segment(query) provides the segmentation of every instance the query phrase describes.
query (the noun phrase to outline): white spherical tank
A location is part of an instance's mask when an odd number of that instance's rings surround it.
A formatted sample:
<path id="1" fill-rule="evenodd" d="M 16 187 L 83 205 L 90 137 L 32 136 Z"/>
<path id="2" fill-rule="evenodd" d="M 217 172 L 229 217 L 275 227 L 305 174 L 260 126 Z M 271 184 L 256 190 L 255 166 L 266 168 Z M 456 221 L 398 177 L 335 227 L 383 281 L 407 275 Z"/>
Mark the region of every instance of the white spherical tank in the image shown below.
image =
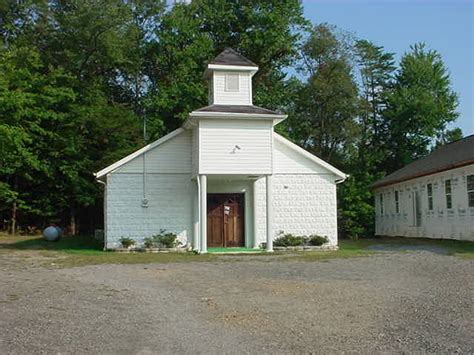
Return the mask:
<path id="1" fill-rule="evenodd" d="M 49 226 L 43 230 L 43 237 L 48 241 L 56 241 L 59 239 L 60 235 L 59 228 L 53 226 Z"/>

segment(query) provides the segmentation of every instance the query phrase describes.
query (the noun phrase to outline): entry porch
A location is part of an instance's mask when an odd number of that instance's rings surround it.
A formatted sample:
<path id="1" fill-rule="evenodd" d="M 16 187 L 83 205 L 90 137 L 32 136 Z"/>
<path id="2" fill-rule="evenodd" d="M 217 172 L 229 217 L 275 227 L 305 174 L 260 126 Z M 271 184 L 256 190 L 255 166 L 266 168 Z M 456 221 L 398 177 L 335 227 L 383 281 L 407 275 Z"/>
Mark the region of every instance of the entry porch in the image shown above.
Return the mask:
<path id="1" fill-rule="evenodd" d="M 200 253 L 207 253 L 209 248 L 245 248 L 258 249 L 263 241 L 266 251 L 273 252 L 273 233 L 272 182 L 272 175 L 249 176 L 245 175 L 198 175 L 194 180 L 195 185 L 193 209 L 193 231 L 192 246 L 194 250 Z M 264 240 L 258 238 L 259 212 L 265 214 L 266 233 Z M 265 183 L 264 193 L 259 194 L 257 185 Z"/>

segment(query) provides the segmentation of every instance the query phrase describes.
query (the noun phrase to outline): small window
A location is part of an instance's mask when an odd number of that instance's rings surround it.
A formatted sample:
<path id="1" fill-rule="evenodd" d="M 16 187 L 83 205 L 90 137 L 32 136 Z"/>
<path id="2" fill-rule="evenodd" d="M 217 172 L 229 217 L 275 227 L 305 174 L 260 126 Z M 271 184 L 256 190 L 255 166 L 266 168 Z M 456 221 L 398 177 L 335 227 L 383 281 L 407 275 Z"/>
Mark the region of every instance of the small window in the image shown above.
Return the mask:
<path id="1" fill-rule="evenodd" d="M 468 206 L 470 207 L 474 207 L 474 175 L 471 175 L 467 176 L 467 186 L 468 202 Z"/>
<path id="2" fill-rule="evenodd" d="M 400 213 L 399 204 L 399 191 L 395 191 L 395 195 L 394 193 L 395 199 L 395 209 L 397 214 Z"/>
<path id="3" fill-rule="evenodd" d="M 379 196 L 380 206 L 380 214 L 383 215 L 384 213 L 383 199 L 383 195 L 382 192 Z"/>
<path id="4" fill-rule="evenodd" d="M 235 74 L 233 73 L 231 74 L 226 74 L 225 77 L 225 91 L 230 92 L 238 92 L 239 90 L 239 74 Z"/>
<path id="5" fill-rule="evenodd" d="M 428 204 L 428 208 L 431 212 L 433 209 L 433 188 L 431 183 L 429 184 L 427 184 L 427 188 Z"/>
<path id="6" fill-rule="evenodd" d="M 451 180 L 449 179 L 445 181 L 445 189 L 446 203 L 446 207 L 447 209 L 451 209 L 452 207 L 452 195 Z"/>

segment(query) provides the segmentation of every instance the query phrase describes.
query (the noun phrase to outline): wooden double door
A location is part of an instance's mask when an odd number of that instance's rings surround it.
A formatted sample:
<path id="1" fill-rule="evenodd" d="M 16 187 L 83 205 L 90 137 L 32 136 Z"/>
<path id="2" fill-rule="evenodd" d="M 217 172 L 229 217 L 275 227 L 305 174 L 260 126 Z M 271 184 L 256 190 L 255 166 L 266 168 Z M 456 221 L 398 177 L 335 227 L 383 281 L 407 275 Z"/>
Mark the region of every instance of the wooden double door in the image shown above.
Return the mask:
<path id="1" fill-rule="evenodd" d="M 240 193 L 232 194 L 208 194 L 207 201 L 207 242 L 209 247 L 243 247 L 245 244 L 244 229 L 244 194 Z"/>

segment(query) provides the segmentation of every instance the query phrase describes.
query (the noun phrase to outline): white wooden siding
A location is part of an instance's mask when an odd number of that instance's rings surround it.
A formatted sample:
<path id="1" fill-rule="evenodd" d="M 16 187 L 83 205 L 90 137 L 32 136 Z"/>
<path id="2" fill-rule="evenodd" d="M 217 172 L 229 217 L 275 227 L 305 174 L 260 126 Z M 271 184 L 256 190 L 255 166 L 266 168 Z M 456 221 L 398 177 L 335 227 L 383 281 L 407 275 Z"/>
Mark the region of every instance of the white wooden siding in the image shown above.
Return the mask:
<path id="1" fill-rule="evenodd" d="M 246 72 L 214 71 L 211 83 L 213 86 L 213 99 L 209 100 L 214 104 L 221 105 L 252 105 L 252 95 L 251 84 L 252 86 L 251 74 Z M 226 74 L 239 74 L 239 91 L 225 91 Z"/>
<path id="2" fill-rule="evenodd" d="M 199 127 L 194 127 L 191 134 L 192 134 L 192 175 L 195 176 L 198 174 L 199 170 Z"/>
<path id="3" fill-rule="evenodd" d="M 376 234 L 379 235 L 434 238 L 449 239 L 474 240 L 474 207 L 468 207 L 467 184 L 467 175 L 474 175 L 474 165 L 463 167 L 419 178 L 380 188 L 375 190 Z M 415 217 L 413 211 L 413 195 L 416 191 L 419 195 L 421 217 L 419 226 L 414 225 Z M 446 179 L 451 179 L 452 197 L 452 208 L 448 210 L 446 206 L 445 185 Z M 428 204 L 427 183 L 433 185 L 433 210 L 429 211 Z M 395 202 L 395 191 L 399 191 L 400 211 L 396 213 Z M 381 193 L 383 197 L 383 214 L 381 214 L 380 197 Z"/>
<path id="4" fill-rule="evenodd" d="M 294 151 L 287 146 L 275 140 L 274 143 L 274 163 L 273 170 L 275 174 L 328 174 L 333 175 L 333 173 Z"/>
<path id="5" fill-rule="evenodd" d="M 270 174 L 272 171 L 272 146 L 273 130 L 271 121 L 229 120 L 201 120 L 199 128 L 200 136 L 200 153 L 199 170 L 200 174 Z M 236 149 L 236 145 L 242 149 Z"/>
<path id="6" fill-rule="evenodd" d="M 145 153 L 146 169 L 146 173 L 191 173 L 192 166 L 191 163 L 191 158 L 192 142 L 191 131 L 183 131 L 182 133 L 170 140 Z M 143 156 L 139 156 L 118 169 L 117 172 L 124 173 L 143 173 Z"/>

